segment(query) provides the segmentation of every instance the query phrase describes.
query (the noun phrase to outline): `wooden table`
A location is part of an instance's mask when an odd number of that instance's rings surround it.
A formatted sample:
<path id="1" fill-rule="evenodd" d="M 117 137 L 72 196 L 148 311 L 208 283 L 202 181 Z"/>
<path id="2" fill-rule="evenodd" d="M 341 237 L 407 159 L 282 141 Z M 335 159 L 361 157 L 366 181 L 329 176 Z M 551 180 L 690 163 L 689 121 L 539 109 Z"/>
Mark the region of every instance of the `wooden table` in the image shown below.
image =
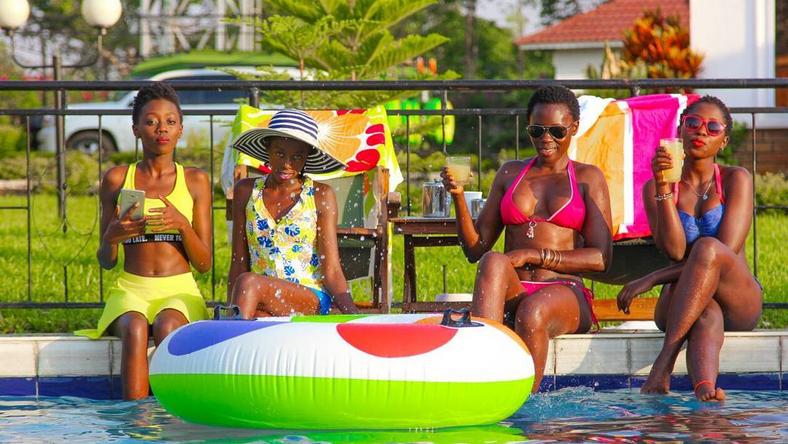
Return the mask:
<path id="1" fill-rule="evenodd" d="M 404 284 L 402 312 L 427 311 L 438 311 L 450 308 L 457 309 L 470 306 L 468 302 L 417 302 L 415 248 L 422 247 L 459 246 L 459 240 L 457 235 L 456 222 L 454 218 L 401 217 L 388 220 L 393 224 L 393 233 L 404 235 Z"/>

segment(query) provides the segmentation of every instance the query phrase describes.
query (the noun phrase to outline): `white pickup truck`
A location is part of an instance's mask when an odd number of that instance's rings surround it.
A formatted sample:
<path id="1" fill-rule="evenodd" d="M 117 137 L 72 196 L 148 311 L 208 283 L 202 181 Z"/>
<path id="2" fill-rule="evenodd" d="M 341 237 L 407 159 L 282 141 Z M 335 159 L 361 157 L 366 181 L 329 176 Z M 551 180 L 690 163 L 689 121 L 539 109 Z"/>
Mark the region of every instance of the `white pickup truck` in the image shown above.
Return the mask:
<path id="1" fill-rule="evenodd" d="M 245 90 L 179 90 L 178 95 L 183 109 L 237 110 L 239 106 L 238 99 L 248 97 Z M 97 152 L 99 145 L 99 118 L 94 115 L 70 115 L 65 117 L 65 139 L 67 149 L 74 149 L 89 153 Z M 104 153 L 110 153 L 116 151 L 134 151 L 135 141 L 131 128 L 131 115 L 106 115 L 101 118 Z M 206 115 L 185 115 L 184 120 L 184 134 L 177 147 L 185 147 L 188 141 L 205 140 L 204 146 L 209 146 L 208 140 L 210 136 L 210 117 Z M 164 72 L 153 76 L 148 80 L 235 80 L 232 75 L 218 71 L 206 69 L 185 69 Z M 125 109 L 131 110 L 136 91 L 125 92 L 118 101 L 69 104 L 67 108 L 71 110 L 84 109 L 112 110 Z M 54 116 L 46 116 L 37 137 L 39 149 L 43 151 L 54 152 L 56 143 L 55 134 Z M 223 142 L 229 132 L 232 116 L 219 116 L 215 115 L 213 119 L 213 140 L 217 145 Z"/>

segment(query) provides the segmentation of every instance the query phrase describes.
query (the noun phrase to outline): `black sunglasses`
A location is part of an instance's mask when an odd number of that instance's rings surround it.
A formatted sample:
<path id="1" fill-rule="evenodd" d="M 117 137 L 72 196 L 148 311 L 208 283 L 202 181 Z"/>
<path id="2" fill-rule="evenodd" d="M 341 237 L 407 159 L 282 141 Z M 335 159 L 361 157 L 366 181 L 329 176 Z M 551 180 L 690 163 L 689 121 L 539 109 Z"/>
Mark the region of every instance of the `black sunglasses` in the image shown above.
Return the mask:
<path id="1" fill-rule="evenodd" d="M 540 138 L 548 131 L 551 137 L 557 140 L 560 140 L 566 137 L 569 129 L 571 126 L 554 125 L 550 126 L 534 125 L 528 125 L 526 129 L 530 137 L 537 139 Z"/>

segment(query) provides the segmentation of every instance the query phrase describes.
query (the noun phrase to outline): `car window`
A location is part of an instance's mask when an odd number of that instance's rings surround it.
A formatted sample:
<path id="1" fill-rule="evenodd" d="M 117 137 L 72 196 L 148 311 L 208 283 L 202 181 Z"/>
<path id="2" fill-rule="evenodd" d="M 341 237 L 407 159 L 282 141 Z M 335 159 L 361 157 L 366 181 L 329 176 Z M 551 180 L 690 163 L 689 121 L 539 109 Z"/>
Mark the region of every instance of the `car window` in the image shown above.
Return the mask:
<path id="1" fill-rule="evenodd" d="M 181 105 L 196 105 L 204 103 L 203 97 L 204 97 L 203 91 L 197 90 L 178 90 L 177 92 Z"/>
<path id="2" fill-rule="evenodd" d="M 238 99 L 247 97 L 246 91 L 240 90 L 225 90 L 217 91 L 205 91 L 205 103 L 210 104 L 229 104 L 236 103 Z"/>

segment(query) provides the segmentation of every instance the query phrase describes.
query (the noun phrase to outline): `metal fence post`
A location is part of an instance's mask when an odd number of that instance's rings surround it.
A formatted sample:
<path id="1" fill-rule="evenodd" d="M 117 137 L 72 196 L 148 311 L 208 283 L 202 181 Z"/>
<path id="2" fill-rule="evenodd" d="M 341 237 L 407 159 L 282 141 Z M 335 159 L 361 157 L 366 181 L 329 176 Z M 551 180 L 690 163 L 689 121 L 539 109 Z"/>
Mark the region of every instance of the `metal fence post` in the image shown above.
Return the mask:
<path id="1" fill-rule="evenodd" d="M 67 218 L 66 201 L 66 175 L 64 129 L 64 116 L 58 113 L 55 117 L 55 122 L 56 150 L 55 157 L 57 176 L 56 180 L 58 207 L 58 213 L 64 234 L 67 230 L 66 216 Z M 53 54 L 53 78 L 56 82 L 60 80 L 62 67 L 60 54 Z M 55 109 L 61 112 L 64 108 L 64 99 L 65 91 L 59 88 L 55 93 Z"/>

